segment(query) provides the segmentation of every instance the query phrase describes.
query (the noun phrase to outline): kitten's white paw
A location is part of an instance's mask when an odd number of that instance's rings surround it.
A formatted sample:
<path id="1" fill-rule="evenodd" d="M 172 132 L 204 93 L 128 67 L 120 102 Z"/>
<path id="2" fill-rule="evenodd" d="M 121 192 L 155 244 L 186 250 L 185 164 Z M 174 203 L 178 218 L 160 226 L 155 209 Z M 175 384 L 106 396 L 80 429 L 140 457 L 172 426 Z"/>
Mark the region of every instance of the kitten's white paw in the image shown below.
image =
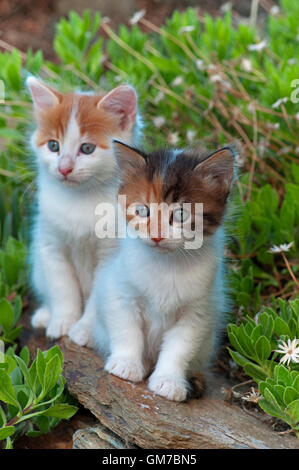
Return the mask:
<path id="1" fill-rule="evenodd" d="M 123 379 L 128 380 L 134 382 L 138 382 L 142 381 L 145 375 L 145 371 L 143 366 L 141 362 L 136 360 L 129 358 L 118 356 L 110 356 L 107 361 L 105 365 L 105 370 L 112 374 L 117 376 Z"/>
<path id="2" fill-rule="evenodd" d="M 47 327 L 49 323 L 51 314 L 50 315 L 50 310 L 46 307 L 40 307 L 40 308 L 36 310 L 31 319 L 31 325 L 35 328 L 47 328 Z"/>
<path id="3" fill-rule="evenodd" d="M 93 343 L 93 332 L 91 326 L 87 324 L 80 320 L 73 325 L 69 331 L 68 335 L 69 337 L 72 341 L 80 346 L 87 346 L 92 347 Z"/>
<path id="4" fill-rule="evenodd" d="M 149 379 L 148 386 L 149 390 L 156 394 L 164 397 L 170 400 L 177 401 L 182 401 L 186 400 L 188 389 L 187 382 L 184 378 L 178 377 L 161 376 L 157 376 L 153 374 Z"/>
<path id="5" fill-rule="evenodd" d="M 76 322 L 76 318 L 74 318 L 71 316 L 65 316 L 61 315 L 63 316 L 57 317 L 51 318 L 51 319 L 47 328 L 46 332 L 46 336 L 53 339 L 57 339 L 68 334 L 72 325 Z"/>

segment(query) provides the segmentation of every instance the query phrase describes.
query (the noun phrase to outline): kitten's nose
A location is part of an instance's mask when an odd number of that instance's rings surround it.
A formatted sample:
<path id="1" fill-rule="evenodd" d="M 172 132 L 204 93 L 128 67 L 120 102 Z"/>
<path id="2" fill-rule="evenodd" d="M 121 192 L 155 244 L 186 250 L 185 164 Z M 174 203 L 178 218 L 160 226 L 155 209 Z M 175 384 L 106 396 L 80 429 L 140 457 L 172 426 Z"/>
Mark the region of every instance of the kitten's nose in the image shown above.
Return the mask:
<path id="1" fill-rule="evenodd" d="M 72 172 L 73 168 L 69 166 L 65 166 L 67 167 L 59 167 L 58 169 L 61 174 L 65 177 L 70 173 Z"/>
<path id="2" fill-rule="evenodd" d="M 152 238 L 150 239 L 156 243 L 158 243 L 164 239 L 162 237 L 158 237 L 156 238 Z"/>

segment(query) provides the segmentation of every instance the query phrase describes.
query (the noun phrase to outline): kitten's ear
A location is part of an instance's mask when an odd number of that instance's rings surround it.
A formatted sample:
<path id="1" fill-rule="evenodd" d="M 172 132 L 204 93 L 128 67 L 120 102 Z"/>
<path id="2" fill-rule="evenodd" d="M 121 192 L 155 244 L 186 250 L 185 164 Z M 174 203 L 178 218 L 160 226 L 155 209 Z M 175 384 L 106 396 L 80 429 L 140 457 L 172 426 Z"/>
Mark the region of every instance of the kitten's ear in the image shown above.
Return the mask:
<path id="1" fill-rule="evenodd" d="M 231 148 L 225 147 L 213 153 L 204 160 L 198 164 L 196 166 L 194 169 L 202 178 L 212 185 L 213 184 L 221 185 L 223 189 L 228 191 L 230 190 L 234 174 L 234 160 L 235 162 L 234 154 Z"/>
<path id="2" fill-rule="evenodd" d="M 124 173 L 128 172 L 133 169 L 139 168 L 143 168 L 146 164 L 146 155 L 138 150 L 131 147 L 117 140 L 113 140 L 113 147 L 118 163 L 120 170 Z"/>
<path id="3" fill-rule="evenodd" d="M 27 77 L 26 84 L 30 91 L 35 108 L 39 111 L 42 111 L 55 106 L 60 102 L 61 98 L 61 94 L 58 92 L 52 89 L 34 77 Z"/>
<path id="4" fill-rule="evenodd" d="M 131 130 L 133 127 L 135 122 L 137 111 L 137 96 L 134 88 L 128 85 L 120 85 L 111 91 L 101 99 L 97 105 L 99 109 L 103 109 L 116 115 L 119 117 L 119 123 L 121 130 Z"/>

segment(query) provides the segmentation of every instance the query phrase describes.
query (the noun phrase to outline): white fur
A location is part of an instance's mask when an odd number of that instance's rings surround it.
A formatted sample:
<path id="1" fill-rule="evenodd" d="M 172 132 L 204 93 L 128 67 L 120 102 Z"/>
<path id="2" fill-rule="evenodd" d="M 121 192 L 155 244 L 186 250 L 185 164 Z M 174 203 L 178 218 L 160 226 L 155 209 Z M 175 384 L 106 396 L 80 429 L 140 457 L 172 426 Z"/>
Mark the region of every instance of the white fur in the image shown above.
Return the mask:
<path id="1" fill-rule="evenodd" d="M 150 390 L 171 400 L 182 401 L 186 399 L 188 390 L 188 378 L 191 372 L 197 371 L 205 365 L 211 357 L 224 310 L 224 291 L 222 283 L 221 263 L 222 257 L 222 233 L 220 228 L 213 236 L 205 239 L 203 246 L 199 249 L 183 253 L 176 249 L 165 251 L 157 250 L 139 238 L 132 239 L 128 237 L 122 240 L 117 254 L 111 259 L 98 268 L 92 295 L 97 312 L 94 334 L 94 341 L 101 353 L 106 356 L 106 370 L 122 378 L 134 381 L 140 381 L 150 373 L 153 365 L 156 365 L 149 378 L 148 385 Z"/>
<path id="2" fill-rule="evenodd" d="M 68 334 L 73 341 L 81 345 L 91 345 L 93 316 L 95 311 L 88 308 L 88 300 L 92 285 L 96 266 L 112 254 L 117 246 L 116 240 L 98 239 L 95 234 L 95 227 L 97 220 L 95 209 L 99 203 L 104 202 L 115 204 L 118 187 L 118 180 L 116 172 L 116 161 L 111 146 L 107 151 L 98 147 L 91 155 L 81 155 L 77 158 L 78 150 L 81 144 L 88 141 L 88 136 L 81 136 L 76 118 L 76 109 L 74 105 L 64 140 L 60 142 L 60 154 L 50 151 L 46 144 L 40 147 L 36 146 L 36 132 L 32 137 L 32 144 L 37 156 L 38 175 L 37 180 L 37 212 L 33 229 L 31 250 L 32 282 L 34 290 L 40 300 L 41 306 L 32 317 L 32 326 L 46 328 L 47 337 L 56 338 Z M 67 182 L 57 169 L 63 158 L 72 159 L 73 170 Z M 109 136 L 110 140 L 117 138 L 131 143 L 133 130 L 131 126 L 125 130 L 120 130 L 118 135 Z M 29 79 L 29 86 L 34 85 L 34 93 L 40 95 L 52 93 L 35 79 Z M 36 107 L 40 104 L 35 102 Z"/>

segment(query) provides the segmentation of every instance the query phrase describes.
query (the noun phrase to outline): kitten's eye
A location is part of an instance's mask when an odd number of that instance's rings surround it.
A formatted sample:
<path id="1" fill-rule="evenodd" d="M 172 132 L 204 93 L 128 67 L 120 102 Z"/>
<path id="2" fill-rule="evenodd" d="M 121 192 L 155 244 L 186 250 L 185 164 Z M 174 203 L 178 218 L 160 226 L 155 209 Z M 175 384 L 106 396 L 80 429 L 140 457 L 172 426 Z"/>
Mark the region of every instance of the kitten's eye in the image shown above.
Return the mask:
<path id="1" fill-rule="evenodd" d="M 138 215 L 140 217 L 148 217 L 150 213 L 150 211 L 148 207 L 144 205 L 139 205 L 136 207 L 135 214 Z"/>
<path id="2" fill-rule="evenodd" d="M 48 141 L 48 147 L 51 152 L 58 152 L 59 150 L 59 142 L 55 140 L 52 140 Z"/>
<path id="3" fill-rule="evenodd" d="M 85 154 L 89 154 L 93 153 L 96 147 L 96 145 L 89 143 L 83 143 L 80 148 L 80 151 Z"/>
<path id="4" fill-rule="evenodd" d="M 174 210 L 173 215 L 173 219 L 175 222 L 182 223 L 186 222 L 190 217 L 191 213 L 187 210 L 183 208 L 179 208 L 179 209 Z"/>

